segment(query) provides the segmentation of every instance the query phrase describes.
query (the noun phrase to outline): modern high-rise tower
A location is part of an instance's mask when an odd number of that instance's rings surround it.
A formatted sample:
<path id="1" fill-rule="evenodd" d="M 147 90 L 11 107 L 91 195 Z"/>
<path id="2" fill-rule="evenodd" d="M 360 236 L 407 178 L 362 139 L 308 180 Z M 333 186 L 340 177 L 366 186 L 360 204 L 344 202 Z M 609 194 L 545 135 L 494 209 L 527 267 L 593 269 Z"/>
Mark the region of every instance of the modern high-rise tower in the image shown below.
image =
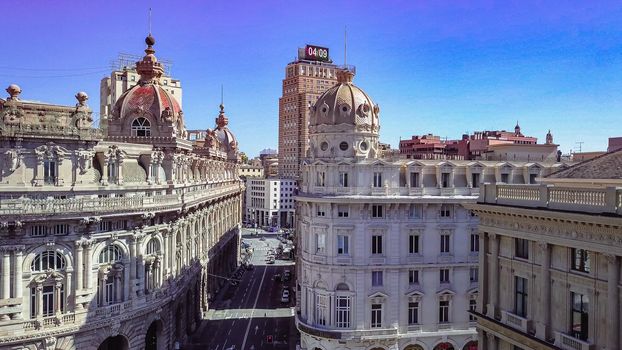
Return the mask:
<path id="1" fill-rule="evenodd" d="M 339 68 L 331 62 L 328 49 L 307 44 L 305 48 L 298 48 L 298 58 L 286 66 L 286 74 L 283 84 L 282 96 L 279 100 L 279 124 L 278 167 L 279 177 L 297 179 L 300 175 L 300 164 L 305 155 L 308 148 L 308 136 L 309 106 L 314 104 L 318 97 L 325 91 L 337 83 L 335 71 Z"/>

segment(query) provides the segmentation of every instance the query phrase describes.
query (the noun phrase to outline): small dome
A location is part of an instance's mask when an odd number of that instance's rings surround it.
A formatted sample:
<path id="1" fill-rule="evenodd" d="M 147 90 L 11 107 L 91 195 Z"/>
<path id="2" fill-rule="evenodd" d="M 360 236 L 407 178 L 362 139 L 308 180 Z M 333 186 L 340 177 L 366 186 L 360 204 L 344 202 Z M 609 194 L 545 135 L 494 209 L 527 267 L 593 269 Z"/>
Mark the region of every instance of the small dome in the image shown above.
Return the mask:
<path id="1" fill-rule="evenodd" d="M 352 83 L 352 79 L 354 75 L 353 71 L 349 70 L 338 71 L 338 84 L 328 90 L 321 95 L 313 107 L 310 119 L 310 132 L 326 130 L 330 130 L 329 126 L 350 126 L 354 127 L 354 131 L 377 133 L 379 128 L 379 108 L 364 91 Z"/>

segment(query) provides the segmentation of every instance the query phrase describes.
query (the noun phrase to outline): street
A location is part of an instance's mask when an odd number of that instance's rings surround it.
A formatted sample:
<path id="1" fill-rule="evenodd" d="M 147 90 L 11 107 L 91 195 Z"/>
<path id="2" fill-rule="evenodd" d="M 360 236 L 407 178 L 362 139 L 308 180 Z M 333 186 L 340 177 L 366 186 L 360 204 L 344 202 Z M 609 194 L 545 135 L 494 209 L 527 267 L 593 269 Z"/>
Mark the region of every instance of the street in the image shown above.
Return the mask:
<path id="1" fill-rule="evenodd" d="M 250 245 L 254 250 L 249 261 L 254 265 L 253 269 L 244 272 L 238 285 L 228 282 L 211 304 L 196 332 L 191 335 L 191 345 L 186 346 L 186 349 L 199 349 L 220 350 L 233 349 L 237 350 L 252 349 L 295 349 L 299 337 L 294 322 L 295 288 L 294 277 L 294 266 L 292 261 L 276 259 L 274 264 L 267 264 L 266 259 L 269 249 L 276 249 L 280 243 L 276 234 L 259 231 L 260 235 L 250 235 L 250 230 L 243 230 L 242 240 Z M 275 275 L 283 276 L 284 270 L 289 270 L 292 275 L 288 282 L 276 281 Z M 288 286 L 290 294 L 289 303 L 281 301 L 283 286 Z"/>

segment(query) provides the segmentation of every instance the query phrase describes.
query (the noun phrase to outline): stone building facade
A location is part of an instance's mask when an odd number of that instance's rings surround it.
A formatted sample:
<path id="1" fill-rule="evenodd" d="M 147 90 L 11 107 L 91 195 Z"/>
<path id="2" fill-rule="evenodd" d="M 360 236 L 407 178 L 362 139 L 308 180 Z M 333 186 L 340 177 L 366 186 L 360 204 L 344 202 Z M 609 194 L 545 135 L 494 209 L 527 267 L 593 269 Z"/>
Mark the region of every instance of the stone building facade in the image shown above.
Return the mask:
<path id="1" fill-rule="evenodd" d="M 479 252 L 478 221 L 463 204 L 476 202 L 482 182 L 529 183 L 537 177 L 549 174 L 564 165 L 552 163 L 503 162 L 454 160 L 415 160 L 383 158 L 379 146 L 379 108 L 366 93 L 352 83 L 353 70 L 338 71 L 338 84 L 319 97 L 311 112 L 309 150 L 303 167 L 301 186 L 296 200 L 298 243 L 297 280 L 298 285 L 296 322 L 301 334 L 301 348 L 311 350 L 346 349 L 439 350 L 477 348 L 475 321 L 466 311 L 475 307 L 478 296 L 478 256 Z"/>
<path id="2" fill-rule="evenodd" d="M 124 93 L 115 104 L 108 122 L 108 133 L 95 129 L 85 93 L 78 93 L 76 107 L 40 103 L 20 99 L 21 89 L 15 85 L 8 87 L 9 98 L 0 100 L 0 325 L 0 348 L 8 349 L 172 349 L 176 342 L 183 343 L 190 332 L 194 330 L 221 282 L 213 276 L 228 274 L 238 263 L 242 196 L 244 188 L 238 176 L 237 142 L 228 128 L 223 106 L 212 131 L 208 129 L 206 140 L 193 142 L 186 140 L 182 111 L 174 97 L 160 86 L 162 68 L 154 54 L 154 39 L 149 35 L 145 57 L 137 63 L 139 82 Z"/>
<path id="3" fill-rule="evenodd" d="M 478 336 L 483 350 L 553 349 L 576 350 L 607 349 L 621 349 L 620 332 L 620 259 L 622 253 L 622 170 L 622 149 L 576 165 L 543 178 L 538 185 L 486 184 L 477 203 L 466 206 L 480 217 L 479 233 L 480 245 L 480 292 L 477 309 L 473 314 L 477 318 Z"/>

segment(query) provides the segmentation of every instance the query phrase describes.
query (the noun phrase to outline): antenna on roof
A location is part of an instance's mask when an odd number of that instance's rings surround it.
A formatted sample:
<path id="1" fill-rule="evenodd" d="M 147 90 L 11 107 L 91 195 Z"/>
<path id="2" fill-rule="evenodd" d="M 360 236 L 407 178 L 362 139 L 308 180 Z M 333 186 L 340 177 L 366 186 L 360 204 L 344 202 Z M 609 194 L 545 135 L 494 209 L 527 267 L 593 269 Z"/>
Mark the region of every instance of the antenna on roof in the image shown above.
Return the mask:
<path id="1" fill-rule="evenodd" d="M 344 26 L 344 66 L 347 66 L 347 26 Z"/>
<path id="2" fill-rule="evenodd" d="M 152 32 L 152 25 L 151 27 L 152 19 L 152 10 L 150 7 L 149 10 L 148 22 L 149 28 L 149 34 L 153 33 Z"/>

